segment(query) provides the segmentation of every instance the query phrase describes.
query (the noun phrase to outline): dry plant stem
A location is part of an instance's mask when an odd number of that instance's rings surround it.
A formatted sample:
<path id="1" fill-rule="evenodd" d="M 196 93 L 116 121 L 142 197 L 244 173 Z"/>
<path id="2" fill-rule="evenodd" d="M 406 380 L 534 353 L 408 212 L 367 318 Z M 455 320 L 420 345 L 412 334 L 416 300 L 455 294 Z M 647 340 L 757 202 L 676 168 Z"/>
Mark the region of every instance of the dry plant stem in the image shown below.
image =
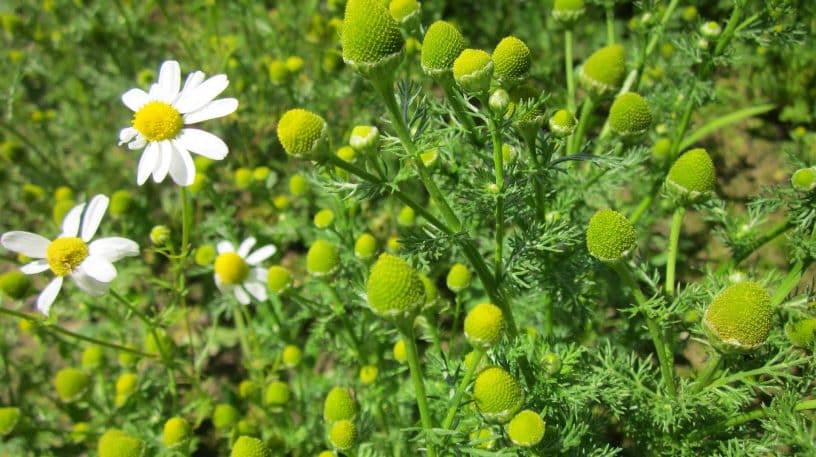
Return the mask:
<path id="1" fill-rule="evenodd" d="M 416 400 L 420 415 L 423 430 L 426 437 L 426 441 L 427 457 L 436 457 L 435 448 L 430 439 L 430 433 L 433 427 L 421 369 L 419 362 L 418 352 L 415 339 L 412 318 L 409 323 L 397 326 L 405 342 L 406 353 L 413 383 L 416 395 Z"/>
<path id="2" fill-rule="evenodd" d="M 685 207 L 680 206 L 674 210 L 670 232 L 668 258 L 666 266 L 666 270 L 665 289 L 668 296 L 673 296 L 675 291 L 675 276 L 679 239 L 682 227 L 682 223 L 685 212 Z"/>
<path id="3" fill-rule="evenodd" d="M 442 429 L 449 430 L 453 423 L 462 399 L 466 390 L 474 376 L 476 370 L 484 355 L 484 350 L 480 348 L 475 348 L 473 351 L 474 356 L 470 365 L 466 367 L 465 371 L 455 392 L 445 418 L 442 424 Z"/>
<path id="4" fill-rule="evenodd" d="M 698 392 L 707 386 L 711 381 L 713 376 L 719 367 L 722 360 L 722 357 L 719 351 L 713 350 L 710 355 L 703 370 L 695 382 L 690 388 L 690 393 L 694 393 Z"/>
<path id="5" fill-rule="evenodd" d="M 643 314 L 657 354 L 662 378 L 667 390 L 671 396 L 676 396 L 676 388 L 673 377 L 673 364 L 667 353 L 667 348 L 661 330 L 655 321 L 649 316 L 647 311 L 644 306 L 647 301 L 634 279 L 628 266 L 619 261 L 610 264 L 626 286 L 630 289 L 634 296 L 638 306 Z"/>
<path id="6" fill-rule="evenodd" d="M 437 78 L 437 80 L 443 89 L 446 99 L 454 110 L 456 117 L 463 125 L 467 131 L 473 144 L 478 146 L 482 146 L 484 142 L 479 137 L 476 132 L 476 127 L 472 117 L 468 114 L 467 110 L 461 100 L 459 92 L 456 90 L 454 81 L 451 72 L 447 72 Z"/>

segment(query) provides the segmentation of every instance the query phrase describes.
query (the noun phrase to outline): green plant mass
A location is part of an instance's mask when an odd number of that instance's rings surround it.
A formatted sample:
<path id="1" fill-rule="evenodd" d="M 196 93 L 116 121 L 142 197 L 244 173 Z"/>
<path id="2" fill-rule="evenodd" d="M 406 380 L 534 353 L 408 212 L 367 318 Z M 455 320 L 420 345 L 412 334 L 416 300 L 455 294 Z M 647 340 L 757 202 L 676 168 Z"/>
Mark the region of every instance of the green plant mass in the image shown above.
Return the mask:
<path id="1" fill-rule="evenodd" d="M 0 288 L 0 457 L 565 457 L 816 456 L 816 275 L 816 4 L 811 0 L 274 0 L 129 1 L 0 0 Z"/>

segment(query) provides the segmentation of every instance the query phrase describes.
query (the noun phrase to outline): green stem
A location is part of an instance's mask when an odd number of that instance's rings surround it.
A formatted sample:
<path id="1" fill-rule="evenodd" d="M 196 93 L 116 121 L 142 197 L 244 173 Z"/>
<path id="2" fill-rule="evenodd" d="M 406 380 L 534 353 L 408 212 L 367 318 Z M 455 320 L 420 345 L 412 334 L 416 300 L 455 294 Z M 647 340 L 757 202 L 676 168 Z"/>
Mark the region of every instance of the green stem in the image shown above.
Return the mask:
<path id="1" fill-rule="evenodd" d="M 446 99 L 450 104 L 454 111 L 458 120 L 462 122 L 470 137 L 474 145 L 481 146 L 485 144 L 477 134 L 475 123 L 463 104 L 458 91 L 456 90 L 454 81 L 451 72 L 446 72 L 437 79 L 445 94 Z"/>
<path id="2" fill-rule="evenodd" d="M 751 421 L 765 417 L 771 412 L 770 408 L 763 407 L 728 419 L 712 426 L 706 428 L 699 432 L 692 435 L 689 439 L 697 439 L 721 432 L 727 429 L 747 423 Z M 816 400 L 803 400 L 794 405 L 793 411 L 803 411 L 816 409 Z"/>
<path id="3" fill-rule="evenodd" d="M 721 274 L 728 270 L 729 268 L 737 266 L 744 260 L 768 242 L 776 238 L 787 231 L 795 225 L 790 218 L 786 218 L 768 231 L 766 231 L 759 237 L 746 249 L 738 253 L 729 261 L 724 263 L 717 269 L 716 273 Z"/>
<path id="4" fill-rule="evenodd" d="M 176 285 L 177 283 L 177 299 L 184 315 L 185 324 L 185 328 L 188 338 L 188 352 L 191 362 L 195 382 L 197 386 L 200 381 L 200 374 L 195 362 L 196 358 L 194 336 L 192 331 L 186 299 L 186 277 L 185 273 L 190 250 L 190 242 L 193 220 L 193 211 L 188 191 L 185 187 L 180 187 L 180 197 L 182 205 L 182 240 L 180 248 L 180 254 L 177 260 Z"/>
<path id="5" fill-rule="evenodd" d="M 426 437 L 427 457 L 435 457 L 436 453 L 435 448 L 430 438 L 430 433 L 433 427 L 422 373 L 420 365 L 412 323 L 401 326 L 397 325 L 399 330 L 402 335 L 405 342 L 406 353 L 416 396 L 416 400 L 420 415 L 423 430 Z"/>
<path id="6" fill-rule="evenodd" d="M 668 258 L 666 266 L 666 270 L 665 289 L 668 296 L 673 296 L 675 291 L 675 277 L 676 263 L 678 252 L 679 239 L 682 227 L 682 223 L 686 208 L 681 206 L 675 209 L 672 220 L 669 242 Z"/>
<path id="7" fill-rule="evenodd" d="M 714 350 L 710 355 L 705 367 L 690 389 L 690 393 L 695 393 L 706 387 L 711 381 L 712 377 L 718 369 L 722 359 L 721 355 L 718 351 Z"/>
<path id="8" fill-rule="evenodd" d="M 429 311 L 423 312 L 428 329 L 428 334 L 431 340 L 434 349 L 439 355 L 443 354 L 441 343 L 441 339 L 438 328 L 434 319 L 434 313 Z"/>
<path id="9" fill-rule="evenodd" d="M 574 116 L 576 112 L 576 94 L 573 61 L 573 35 L 572 30 L 568 28 L 564 33 L 564 37 L 565 71 L 567 87 L 567 107 L 569 112 Z M 571 151 L 574 138 L 571 134 L 566 140 L 567 146 L 567 151 Z"/>
<path id="10" fill-rule="evenodd" d="M 552 338 L 553 334 L 554 320 L 554 307 L 552 299 L 549 297 L 545 297 L 544 308 L 544 334 L 546 338 Z"/>
<path id="11" fill-rule="evenodd" d="M 803 273 L 813 260 L 810 259 L 798 261 L 788 273 L 783 281 L 777 288 L 772 298 L 772 305 L 775 307 L 781 305 L 790 292 L 796 287 L 801 279 Z"/>
<path id="12" fill-rule="evenodd" d="M 239 335 L 239 340 L 242 350 L 244 363 L 246 368 L 250 370 L 250 362 L 252 358 L 252 353 L 250 345 L 248 341 L 245 323 L 240 307 L 244 306 L 236 301 L 232 301 L 231 304 L 233 314 L 233 318 Z"/>
<path id="13" fill-rule="evenodd" d="M 572 144 L 572 148 L 569 152 L 570 155 L 575 154 L 581 149 L 582 143 L 587 130 L 590 117 L 594 108 L 594 100 L 591 96 L 587 96 L 584 101 L 581 112 L 577 130 L 574 136 L 574 140 Z"/>
<path id="14" fill-rule="evenodd" d="M 454 420 L 463 396 L 475 374 L 476 370 L 484 355 L 484 350 L 480 348 L 475 348 L 473 351 L 472 363 L 466 367 L 463 377 L 462 377 L 449 406 L 446 416 L 442 424 L 442 429 L 447 430 L 452 426 Z"/>
<path id="15" fill-rule="evenodd" d="M 672 362 L 669 358 L 667 352 L 667 346 L 664 341 L 661 331 L 654 319 L 649 316 L 645 305 L 647 300 L 632 276 L 631 272 L 627 266 L 621 262 L 615 262 L 610 265 L 617 273 L 626 286 L 630 289 L 634 296 L 639 308 L 644 316 L 651 337 L 657 354 L 662 378 L 667 390 L 671 396 L 676 396 L 676 388 L 673 377 L 672 368 Z"/>
<path id="16" fill-rule="evenodd" d="M 535 173 L 531 173 L 530 176 L 534 192 L 534 204 L 539 221 L 544 221 L 545 217 L 545 209 L 544 190 Z M 523 135 L 525 144 L 525 152 L 532 167 L 536 173 L 542 171 L 542 166 L 539 162 L 535 152 L 536 138 L 536 133 Z"/>
<path id="17" fill-rule="evenodd" d="M 607 2 L 605 6 L 606 12 L 606 19 L 607 41 L 607 45 L 611 45 L 615 43 L 614 17 L 613 2 Z"/>
<path id="18" fill-rule="evenodd" d="M 493 148 L 495 183 L 497 190 L 495 214 L 495 240 L 494 263 L 494 274 L 498 282 L 502 272 L 503 250 L 504 222 L 504 196 L 503 198 L 504 181 L 502 142 L 501 131 L 495 118 L 490 113 L 488 120 Z"/>
<path id="19" fill-rule="evenodd" d="M 648 59 L 654 51 L 663 33 L 665 26 L 679 2 L 679 0 L 671 0 L 664 13 L 659 23 L 651 32 L 649 41 L 644 51 L 641 53 L 637 68 L 637 77 L 632 90 L 637 91 L 644 71 L 645 65 Z"/>

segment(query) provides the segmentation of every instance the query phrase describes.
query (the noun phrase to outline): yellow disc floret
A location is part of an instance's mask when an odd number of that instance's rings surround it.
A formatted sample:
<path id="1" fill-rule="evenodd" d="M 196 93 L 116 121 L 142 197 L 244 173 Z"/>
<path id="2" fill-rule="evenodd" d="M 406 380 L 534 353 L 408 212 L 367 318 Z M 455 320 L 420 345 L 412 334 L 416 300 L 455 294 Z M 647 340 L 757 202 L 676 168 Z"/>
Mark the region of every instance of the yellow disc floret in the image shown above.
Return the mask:
<path id="1" fill-rule="evenodd" d="M 324 402 L 324 408 L 323 412 L 324 418 L 327 422 L 334 422 L 342 420 L 352 420 L 356 416 L 357 410 L 357 404 L 351 393 L 348 389 L 338 386 L 330 390 Z"/>
<path id="2" fill-rule="evenodd" d="M 215 273 L 222 283 L 229 285 L 235 285 L 243 283 L 249 273 L 249 265 L 240 255 L 235 252 L 225 252 L 217 256 L 214 265 L 214 269 Z"/>
<path id="3" fill-rule="evenodd" d="M 248 436 L 240 436 L 233 445 L 230 457 L 271 457 L 272 453 L 266 445 L 260 439 Z"/>
<path id="4" fill-rule="evenodd" d="M 733 284 L 718 294 L 708 306 L 703 319 L 703 326 L 713 344 L 723 352 L 746 352 L 761 346 L 767 338 L 771 328 L 774 311 L 769 294 L 765 288 L 756 282 L 747 281 Z"/>
<path id="5" fill-rule="evenodd" d="M 145 455 L 146 447 L 145 442 L 118 429 L 111 429 L 104 433 L 100 438 L 98 442 L 98 457 L 141 457 Z"/>
<path id="6" fill-rule="evenodd" d="M 383 252 L 372 268 L 368 279 L 367 290 L 368 304 L 375 313 L 384 317 L 390 318 L 414 314 L 424 303 L 425 297 L 424 286 L 415 270 L 403 260 L 398 257 Z"/>
<path id="7" fill-rule="evenodd" d="M 58 276 L 64 276 L 70 273 L 84 261 L 88 257 L 89 251 L 88 246 L 82 239 L 75 237 L 61 237 L 51 242 L 47 248 L 46 255 L 49 265 L 53 273 Z"/>
<path id="8" fill-rule="evenodd" d="M 648 130 L 652 122 L 652 115 L 650 107 L 644 98 L 638 94 L 633 92 L 627 92 L 617 97 L 610 108 L 609 119 L 610 128 L 615 132 L 623 136 L 634 136 L 643 134 Z"/>
<path id="9" fill-rule="evenodd" d="M 132 125 L 143 137 L 149 141 L 159 141 L 172 139 L 177 137 L 183 125 L 183 118 L 177 109 L 167 103 L 159 101 L 151 101 L 146 104 L 135 113 L 132 120 Z"/>
<path id="10" fill-rule="evenodd" d="M 708 197 L 714 192 L 716 183 L 715 167 L 709 155 L 705 149 L 697 148 L 688 151 L 681 156 L 672 166 L 667 176 L 666 183 L 675 190 L 681 193 L 685 197 L 697 201 Z"/>
<path id="11" fill-rule="evenodd" d="M 354 445 L 357 438 L 357 428 L 355 424 L 349 420 L 340 420 L 332 425 L 329 435 L 329 440 L 332 446 L 340 450 L 345 451 L 351 449 Z"/>
<path id="12" fill-rule="evenodd" d="M 321 116 L 304 109 L 293 109 L 286 112 L 279 120 L 277 130 L 279 140 L 285 151 L 292 156 L 311 158 L 317 157 L 321 151 L 321 147 L 327 134 L 327 124 Z"/>
<path id="13" fill-rule="evenodd" d="M 483 416 L 489 421 L 501 423 L 507 422 L 522 406 L 524 399 L 522 387 L 510 373 L 499 367 L 490 367 L 480 372 L 473 385 L 473 394 L 476 405 Z"/>
<path id="14" fill-rule="evenodd" d="M 525 78 L 530 71 L 531 63 L 531 52 L 527 45 L 521 40 L 513 36 L 509 36 L 502 39 L 496 47 L 492 57 L 495 67 L 495 73 L 499 81 L 503 84 L 511 84 Z"/>
<path id="15" fill-rule="evenodd" d="M 523 410 L 516 415 L 510 422 L 507 427 L 507 431 L 510 438 L 513 443 L 519 446 L 526 447 L 531 447 L 536 445 L 542 440 L 545 430 L 545 423 L 541 416 L 533 411 L 529 410 Z"/>
<path id="16" fill-rule="evenodd" d="M 487 348 L 491 347 L 498 343 L 501 339 L 504 326 L 504 318 L 501 309 L 492 304 L 487 303 L 483 303 L 475 306 L 468 314 L 464 322 L 464 329 L 465 335 L 469 343 L 474 347 Z"/>
<path id="17" fill-rule="evenodd" d="M 421 54 L 421 64 L 425 73 L 432 76 L 438 76 L 452 71 L 453 64 L 456 59 L 465 49 L 465 40 L 460 31 L 453 24 L 443 21 L 436 21 L 428 29 L 423 39 Z"/>
<path id="18" fill-rule="evenodd" d="M 583 65 L 579 73 L 579 79 L 586 89 L 596 95 L 603 95 L 616 91 L 622 84 L 626 74 L 624 47 L 618 44 L 613 44 L 597 51 L 588 58 Z"/>
<path id="19" fill-rule="evenodd" d="M 586 232 L 586 242 L 589 253 L 594 257 L 604 262 L 613 262 L 621 259 L 636 246 L 636 233 L 633 225 L 625 216 L 611 209 L 604 209 L 595 213 L 590 220 Z"/>
<path id="20" fill-rule="evenodd" d="M 358 70 L 361 74 L 374 76 L 380 73 L 388 73 L 394 70 L 400 61 L 404 44 L 404 40 L 398 24 L 380 0 L 349 0 L 346 6 L 341 39 L 343 58 L 345 62 Z"/>

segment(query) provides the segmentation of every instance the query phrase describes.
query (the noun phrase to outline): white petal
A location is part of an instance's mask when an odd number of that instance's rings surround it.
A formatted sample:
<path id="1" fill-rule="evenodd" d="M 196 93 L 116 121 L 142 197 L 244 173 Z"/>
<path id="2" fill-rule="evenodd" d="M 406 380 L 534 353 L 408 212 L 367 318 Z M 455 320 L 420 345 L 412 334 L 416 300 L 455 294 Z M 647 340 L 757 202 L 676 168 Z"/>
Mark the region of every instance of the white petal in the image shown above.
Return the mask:
<path id="1" fill-rule="evenodd" d="M 205 77 L 205 73 L 198 71 L 194 71 L 188 75 L 178 100 L 180 100 L 185 97 L 185 93 L 191 91 L 200 85 L 204 81 Z M 177 109 L 179 108 L 174 105 Z"/>
<path id="2" fill-rule="evenodd" d="M 163 63 L 160 68 L 158 80 L 158 83 L 161 89 L 160 96 L 162 101 L 172 105 L 179 93 L 180 83 L 180 67 L 177 61 L 171 60 Z"/>
<path id="3" fill-rule="evenodd" d="M 119 137 L 119 145 L 127 143 L 134 139 L 138 135 L 138 131 L 132 127 L 127 127 L 120 130 Z"/>
<path id="4" fill-rule="evenodd" d="M 246 258 L 250 251 L 257 241 L 254 237 L 249 237 L 242 242 L 239 247 L 237 252 L 240 257 Z"/>
<path id="5" fill-rule="evenodd" d="M 156 83 L 155 83 L 150 86 L 148 93 L 148 96 L 150 100 L 160 100 L 160 98 L 162 90 L 160 85 Z"/>
<path id="6" fill-rule="evenodd" d="M 92 278 L 103 283 L 110 283 L 116 277 L 117 271 L 111 262 L 100 256 L 89 255 L 80 265 L 79 268 Z"/>
<path id="7" fill-rule="evenodd" d="M 214 160 L 221 160 L 228 154 L 228 147 L 219 137 L 203 130 L 191 128 L 184 128 L 180 133 L 175 140 L 184 148 L 192 152 Z"/>
<path id="8" fill-rule="evenodd" d="M 135 256 L 139 254 L 139 247 L 137 243 L 129 239 L 118 237 L 109 237 L 96 240 L 89 244 L 89 255 L 96 256 L 106 259 L 110 262 L 114 262 L 124 257 Z"/>
<path id="9" fill-rule="evenodd" d="M 0 238 L 0 243 L 4 248 L 24 255 L 31 258 L 45 258 L 47 249 L 50 243 L 49 240 L 37 234 L 23 231 L 11 231 L 3 234 Z"/>
<path id="10" fill-rule="evenodd" d="M 244 305 L 248 305 L 251 301 L 249 296 L 245 290 L 241 287 L 235 287 L 234 292 L 235 295 L 239 302 Z"/>
<path id="11" fill-rule="evenodd" d="M 58 294 L 63 283 L 63 276 L 58 276 L 51 281 L 42 291 L 37 299 L 36 306 L 39 311 L 45 315 L 48 316 L 50 309 Z"/>
<path id="12" fill-rule="evenodd" d="M 64 218 L 61 226 L 62 232 L 62 237 L 76 237 L 79 233 L 81 217 L 83 211 L 85 207 L 85 202 L 74 207 L 68 212 Z"/>
<path id="13" fill-rule="evenodd" d="M 159 151 L 159 159 L 157 160 L 156 167 L 153 171 L 153 180 L 156 184 L 162 182 L 166 177 L 169 171 L 172 157 L 175 153 L 170 142 L 165 140 L 158 143 Z"/>
<path id="14" fill-rule="evenodd" d="M 171 147 L 175 150 L 172 159 L 169 172 L 170 172 L 171 177 L 176 184 L 182 186 L 188 186 L 193 183 L 195 176 L 195 165 L 188 151 L 176 143 L 171 141 Z"/>
<path id="15" fill-rule="evenodd" d="M 250 281 L 243 284 L 243 285 L 250 294 L 260 301 L 265 301 L 267 298 L 267 294 L 266 287 L 263 283 L 254 281 Z"/>
<path id="16" fill-rule="evenodd" d="M 78 267 L 71 275 L 71 277 L 80 289 L 92 296 L 100 296 L 104 294 L 109 290 L 110 284 L 98 281 L 90 276 L 82 267 Z"/>
<path id="17" fill-rule="evenodd" d="M 136 150 L 144 148 L 147 143 L 147 142 L 146 138 L 145 138 L 140 135 L 138 135 L 135 139 L 128 144 L 128 149 L 132 150 Z"/>
<path id="18" fill-rule="evenodd" d="M 235 248 L 233 244 L 231 242 L 227 241 L 222 241 L 218 243 L 217 244 L 217 250 L 218 254 L 221 254 L 227 252 L 235 252 Z"/>
<path id="19" fill-rule="evenodd" d="M 124 93 L 121 98 L 122 102 L 130 109 L 135 112 L 137 111 L 149 101 L 149 97 L 147 93 L 142 90 L 137 88 L 133 88 Z"/>
<path id="20" fill-rule="evenodd" d="M 265 283 L 268 279 L 268 269 L 260 267 L 253 269 L 252 275 L 253 277 L 262 283 Z"/>
<path id="21" fill-rule="evenodd" d="M 159 145 L 155 142 L 150 142 L 142 154 L 137 169 L 137 185 L 143 185 L 156 168 L 159 161 Z"/>
<path id="22" fill-rule="evenodd" d="M 184 115 L 184 124 L 192 124 L 229 115 L 233 113 L 238 108 L 238 100 L 234 98 L 225 98 L 223 99 L 215 100 L 201 108 L 193 112 Z"/>
<path id="23" fill-rule="evenodd" d="M 101 194 L 93 197 L 89 203 L 85 212 L 82 223 L 82 237 L 83 241 L 88 242 L 92 239 L 96 232 L 108 206 L 109 202 L 109 198 Z"/>
<path id="24" fill-rule="evenodd" d="M 214 277 L 214 281 L 217 287 L 222 293 L 226 293 L 230 291 L 232 286 L 230 285 L 223 284 L 217 274 L 214 274 L 213 277 Z"/>
<path id="25" fill-rule="evenodd" d="M 49 269 L 49 262 L 45 259 L 38 259 L 38 260 L 31 262 L 20 267 L 21 272 L 28 275 L 40 273 Z"/>
<path id="26" fill-rule="evenodd" d="M 180 113 L 185 114 L 195 111 L 201 108 L 217 97 L 229 84 L 227 76 L 223 74 L 219 74 L 208 79 L 196 87 L 185 91 L 173 105 Z"/>
<path id="27" fill-rule="evenodd" d="M 264 261 L 273 255 L 277 252 L 276 246 L 269 244 L 271 245 L 266 245 L 260 248 L 254 252 L 246 258 L 246 262 L 251 265 L 256 265 Z"/>

